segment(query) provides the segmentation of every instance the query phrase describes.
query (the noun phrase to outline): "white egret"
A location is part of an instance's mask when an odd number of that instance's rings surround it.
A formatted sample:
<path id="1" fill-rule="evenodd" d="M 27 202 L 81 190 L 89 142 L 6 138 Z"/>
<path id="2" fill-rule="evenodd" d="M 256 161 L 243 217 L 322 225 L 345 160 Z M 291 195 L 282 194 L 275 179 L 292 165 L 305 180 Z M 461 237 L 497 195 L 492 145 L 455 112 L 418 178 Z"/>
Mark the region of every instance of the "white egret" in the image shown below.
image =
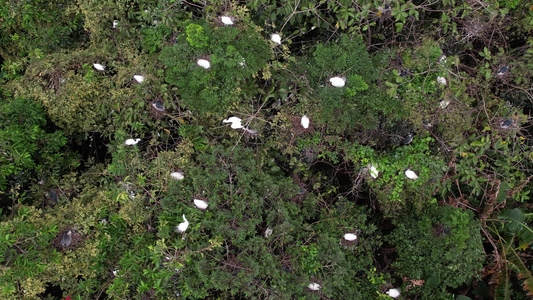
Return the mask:
<path id="1" fill-rule="evenodd" d="M 447 85 L 447 82 L 446 78 L 438 76 L 437 78 L 437 82 L 442 85 Z"/>
<path id="2" fill-rule="evenodd" d="M 199 59 L 197 62 L 197 64 L 201 67 L 205 69 L 209 69 L 210 67 L 210 62 L 208 60 L 204 59 Z"/>
<path id="3" fill-rule="evenodd" d="M 265 237 L 266 238 L 267 238 L 272 235 L 273 231 L 269 226 L 265 231 L 264 235 Z"/>
<path id="4" fill-rule="evenodd" d="M 303 128 L 307 129 L 309 127 L 310 119 L 305 115 L 303 115 L 301 119 L 301 124 L 303 127 Z"/>
<path id="5" fill-rule="evenodd" d="M 414 180 L 418 179 L 418 175 L 413 171 L 409 169 L 405 171 L 405 174 L 407 178 Z"/>
<path id="6" fill-rule="evenodd" d="M 355 241 L 357 239 L 357 235 L 353 233 L 348 233 L 344 234 L 344 239 L 347 241 Z"/>
<path id="7" fill-rule="evenodd" d="M 170 174 L 171 178 L 172 178 L 179 181 L 184 179 L 184 173 L 180 172 L 173 172 Z"/>
<path id="8" fill-rule="evenodd" d="M 117 20 L 113 20 L 113 27 L 111 28 L 115 29 L 118 24 L 118 21 Z"/>
<path id="9" fill-rule="evenodd" d="M 345 79 L 340 77 L 333 77 L 329 79 L 329 80 L 332 86 L 337 87 L 344 87 L 345 85 Z"/>
<path id="10" fill-rule="evenodd" d="M 390 289 L 385 293 L 388 295 L 393 298 L 397 298 L 399 297 L 401 292 L 400 291 L 399 289 L 393 288 L 391 289 Z"/>
<path id="11" fill-rule="evenodd" d="M 103 65 L 96 63 L 94 63 L 93 66 L 96 70 L 100 71 L 104 71 L 106 67 Z"/>
<path id="12" fill-rule="evenodd" d="M 119 274 L 120 270 L 113 270 L 112 273 L 115 277 L 119 277 L 120 275 Z"/>
<path id="13" fill-rule="evenodd" d="M 144 76 L 140 75 L 135 75 L 133 76 L 135 80 L 139 83 L 142 83 L 144 80 Z"/>
<path id="14" fill-rule="evenodd" d="M 221 18 L 220 16 L 220 20 L 221 20 L 223 24 L 228 25 L 232 25 L 234 24 L 231 17 L 226 16 L 222 16 Z"/>
<path id="15" fill-rule="evenodd" d="M 369 172 L 371 177 L 376 178 L 378 177 L 379 173 L 379 172 L 376 167 L 372 164 L 369 164 L 368 166 Z"/>
<path id="16" fill-rule="evenodd" d="M 176 232 L 181 233 L 185 232 L 187 229 L 189 225 L 189 223 L 184 214 L 182 215 L 184 222 L 180 223 L 176 228 Z"/>
<path id="17" fill-rule="evenodd" d="M 208 205 L 208 204 L 205 200 L 195 199 L 193 200 L 194 204 L 198 209 L 203 210 L 207 209 Z"/>
<path id="18" fill-rule="evenodd" d="M 281 36 L 278 34 L 272 34 L 271 36 L 271 40 L 276 43 L 281 45 Z"/>
<path id="19" fill-rule="evenodd" d="M 309 289 L 315 291 L 316 291 L 320 290 L 321 286 L 317 283 L 310 283 L 308 286 Z"/>
<path id="20" fill-rule="evenodd" d="M 135 139 L 127 139 L 124 143 L 124 144 L 129 146 L 134 145 L 135 145 L 141 141 L 141 139 L 139 138 Z"/>
<path id="21" fill-rule="evenodd" d="M 243 127 L 241 122 L 243 121 L 239 118 L 237 117 L 231 117 L 227 119 L 225 119 L 224 118 L 223 123 L 232 123 L 231 126 L 231 128 L 236 129 L 244 128 Z"/>

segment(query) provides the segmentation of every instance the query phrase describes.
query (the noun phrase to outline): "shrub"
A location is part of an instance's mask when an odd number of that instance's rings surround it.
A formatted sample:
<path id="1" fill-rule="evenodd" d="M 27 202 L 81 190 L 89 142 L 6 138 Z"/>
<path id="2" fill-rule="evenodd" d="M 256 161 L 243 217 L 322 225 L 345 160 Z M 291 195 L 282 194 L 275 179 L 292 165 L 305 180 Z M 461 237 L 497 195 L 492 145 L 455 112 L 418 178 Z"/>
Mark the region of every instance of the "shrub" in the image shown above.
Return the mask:
<path id="1" fill-rule="evenodd" d="M 472 212 L 446 206 L 440 206 L 433 204 L 429 204 L 418 213 L 414 209 L 395 221 L 397 228 L 386 238 L 394 245 L 398 253 L 398 258 L 394 265 L 400 277 L 405 276 L 410 279 L 421 279 L 426 281 L 423 286 L 412 289 L 410 293 L 414 294 L 422 292 L 428 298 L 435 288 L 450 287 L 454 288 L 466 283 L 481 271 L 484 254 L 479 222 L 474 220 Z"/>

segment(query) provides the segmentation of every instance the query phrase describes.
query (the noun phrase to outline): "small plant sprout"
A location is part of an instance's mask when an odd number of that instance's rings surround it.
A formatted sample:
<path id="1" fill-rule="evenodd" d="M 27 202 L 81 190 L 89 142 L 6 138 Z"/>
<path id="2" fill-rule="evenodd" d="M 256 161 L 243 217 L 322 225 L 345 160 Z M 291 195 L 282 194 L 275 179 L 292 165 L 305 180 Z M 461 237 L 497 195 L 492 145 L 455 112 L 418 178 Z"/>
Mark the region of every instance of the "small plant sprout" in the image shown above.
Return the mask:
<path id="1" fill-rule="evenodd" d="M 303 116 L 302 116 L 301 120 L 301 124 L 303 128 L 307 129 L 309 127 L 310 119 L 305 115 Z"/>
<path id="2" fill-rule="evenodd" d="M 61 247 L 67 247 L 71 245 L 72 241 L 72 231 L 70 230 L 66 232 L 62 235 L 60 242 Z"/>
<path id="3" fill-rule="evenodd" d="M 500 127 L 504 129 L 508 128 L 513 124 L 513 120 L 509 119 L 505 120 L 500 124 Z"/>
<path id="4" fill-rule="evenodd" d="M 144 76 L 140 75 L 135 75 L 133 76 L 135 80 L 139 83 L 142 83 L 144 80 Z"/>
<path id="5" fill-rule="evenodd" d="M 94 63 L 93 66 L 97 71 L 103 71 L 105 70 L 105 66 L 97 63 Z"/>
<path id="6" fill-rule="evenodd" d="M 117 20 L 113 20 L 113 23 L 112 28 L 115 29 L 117 27 L 118 23 L 118 21 Z"/>
<path id="7" fill-rule="evenodd" d="M 139 138 L 135 139 L 128 139 L 123 143 L 128 146 L 135 145 L 141 141 L 141 139 Z"/>
<path id="8" fill-rule="evenodd" d="M 406 177 L 412 180 L 414 180 L 418 179 L 418 175 L 413 171 L 409 169 L 405 171 L 405 173 Z"/>
<path id="9" fill-rule="evenodd" d="M 225 119 L 224 118 L 223 123 L 232 123 L 231 126 L 231 128 L 235 129 L 239 129 L 243 128 L 242 123 L 241 124 L 242 120 L 240 118 L 236 117 L 231 117 L 227 119 Z"/>
<path id="10" fill-rule="evenodd" d="M 170 175 L 172 179 L 177 180 L 179 181 L 184 179 L 184 173 L 180 172 L 172 172 Z"/>
<path id="11" fill-rule="evenodd" d="M 201 67 L 205 69 L 209 69 L 211 65 L 209 61 L 205 59 L 199 59 L 197 62 L 197 64 Z"/>
<path id="12" fill-rule="evenodd" d="M 412 134 L 407 135 L 404 139 L 403 143 L 406 145 L 410 144 L 413 140 L 414 138 L 414 134 L 410 133 Z"/>
<path id="13" fill-rule="evenodd" d="M 152 105 L 156 110 L 161 112 L 165 111 L 165 108 L 162 102 L 158 100 L 152 103 Z"/>
<path id="14" fill-rule="evenodd" d="M 357 239 L 357 235 L 353 233 L 348 233 L 344 234 L 343 238 L 347 241 L 355 241 Z"/>
<path id="15" fill-rule="evenodd" d="M 202 210 L 206 210 L 208 206 L 208 203 L 204 200 L 198 199 L 194 199 L 194 204 L 198 209 Z"/>
<path id="16" fill-rule="evenodd" d="M 281 45 L 281 36 L 278 34 L 272 34 L 271 37 L 271 39 L 273 42 L 278 44 Z"/>
<path id="17" fill-rule="evenodd" d="M 341 77 L 333 77 L 329 79 L 329 80 L 332 86 L 341 88 L 345 86 L 345 79 Z"/>
<path id="18" fill-rule="evenodd" d="M 189 225 L 189 223 L 184 214 L 182 215 L 184 222 L 180 223 L 176 228 L 176 232 L 180 233 L 184 233 L 187 229 Z"/>
<path id="19" fill-rule="evenodd" d="M 372 164 L 369 164 L 368 167 L 369 172 L 371 177 L 373 178 L 377 178 L 379 174 L 379 172 L 376 167 Z"/>
<path id="20" fill-rule="evenodd" d="M 437 83 L 439 83 L 441 85 L 447 85 L 447 81 L 446 78 L 439 76 L 437 78 Z"/>
<path id="21" fill-rule="evenodd" d="M 271 236 L 273 232 L 273 230 L 269 227 L 265 230 L 264 234 L 265 238 L 267 238 Z"/>
<path id="22" fill-rule="evenodd" d="M 508 72 L 509 68 L 508 66 L 503 66 L 499 68 L 497 72 L 498 77 L 499 76 L 503 76 L 506 73 Z"/>
<path id="23" fill-rule="evenodd" d="M 310 283 L 308 286 L 309 289 L 313 291 L 317 291 L 321 289 L 321 286 L 317 283 Z"/>
<path id="24" fill-rule="evenodd" d="M 223 24 L 228 25 L 233 25 L 234 23 L 231 17 L 226 16 L 222 16 L 221 18 L 220 16 L 220 20 L 221 20 Z"/>
<path id="25" fill-rule="evenodd" d="M 390 289 L 385 293 L 388 295 L 392 298 L 397 298 L 399 297 L 401 293 L 399 289 L 393 288 L 391 289 Z"/>

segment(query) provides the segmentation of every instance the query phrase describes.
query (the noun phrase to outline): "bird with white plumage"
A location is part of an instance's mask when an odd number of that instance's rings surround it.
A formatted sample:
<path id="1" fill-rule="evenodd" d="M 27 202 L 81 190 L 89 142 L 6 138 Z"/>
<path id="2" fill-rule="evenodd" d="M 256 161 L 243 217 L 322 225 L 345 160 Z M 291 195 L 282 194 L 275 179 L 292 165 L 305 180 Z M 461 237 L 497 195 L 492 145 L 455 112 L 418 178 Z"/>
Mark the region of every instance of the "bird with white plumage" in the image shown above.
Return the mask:
<path id="1" fill-rule="evenodd" d="M 180 223 L 176 228 L 176 232 L 180 233 L 184 233 L 187 229 L 189 225 L 189 223 L 184 214 L 183 213 L 182 217 L 184 221 L 185 222 Z"/>
<path id="2" fill-rule="evenodd" d="M 411 169 L 407 169 L 405 172 L 406 177 L 412 180 L 414 180 L 418 179 L 418 175 L 413 171 Z"/>
<path id="3" fill-rule="evenodd" d="M 281 45 L 281 36 L 278 34 L 272 34 L 271 36 L 271 40 L 276 43 L 280 45 Z"/>
<path id="4" fill-rule="evenodd" d="M 233 25 L 234 23 L 231 17 L 225 16 L 221 16 L 223 17 L 220 17 L 221 22 L 225 25 Z"/>
<path id="5" fill-rule="evenodd" d="M 144 80 L 144 76 L 140 75 L 135 75 L 133 76 L 135 80 L 139 83 L 142 83 Z"/>
<path id="6" fill-rule="evenodd" d="M 397 298 L 399 297 L 401 293 L 399 289 L 393 288 L 391 289 L 390 289 L 385 293 L 388 295 L 392 298 Z"/>
<path id="7" fill-rule="evenodd" d="M 193 202 L 196 207 L 201 210 L 206 210 L 208 206 L 208 203 L 204 200 L 198 199 L 194 199 Z"/>
<path id="8" fill-rule="evenodd" d="M 104 71 L 106 67 L 103 65 L 96 63 L 94 63 L 93 66 L 97 71 Z"/>
<path id="9" fill-rule="evenodd" d="M 184 179 L 184 174 L 181 172 L 172 172 L 170 175 L 172 179 L 177 180 L 179 181 Z"/>
<path id="10" fill-rule="evenodd" d="M 200 59 L 197 61 L 197 65 L 205 69 L 209 69 L 211 64 L 210 63 L 208 60 L 204 59 Z"/>
<path id="11" fill-rule="evenodd" d="M 224 118 L 223 123 L 231 123 L 231 128 L 235 129 L 239 129 L 243 128 L 242 124 L 242 120 L 240 118 L 236 117 L 231 117 L 227 119 L 225 119 Z"/>
<path id="12" fill-rule="evenodd" d="M 308 128 L 310 123 L 310 119 L 305 115 L 303 115 L 301 119 L 301 123 L 302 127 L 306 129 Z"/>
<path id="13" fill-rule="evenodd" d="M 321 289 L 321 286 L 317 283 L 310 283 L 308 286 L 309 289 L 315 291 L 317 291 Z"/>
<path id="14" fill-rule="evenodd" d="M 357 239 L 357 235 L 353 233 L 348 233 L 344 234 L 343 238 L 347 241 L 355 241 Z"/>
<path id="15" fill-rule="evenodd" d="M 379 174 L 379 172 L 376 167 L 372 164 L 369 164 L 368 167 L 369 172 L 371 177 L 373 178 L 377 178 Z"/>
<path id="16" fill-rule="evenodd" d="M 124 144 L 129 146 L 134 145 L 135 145 L 141 141 L 141 139 L 139 138 L 135 139 L 127 139 L 124 143 Z"/>
<path id="17" fill-rule="evenodd" d="M 345 85 L 345 79 L 341 77 L 333 77 L 329 79 L 329 80 L 332 86 L 337 87 L 344 87 Z"/>

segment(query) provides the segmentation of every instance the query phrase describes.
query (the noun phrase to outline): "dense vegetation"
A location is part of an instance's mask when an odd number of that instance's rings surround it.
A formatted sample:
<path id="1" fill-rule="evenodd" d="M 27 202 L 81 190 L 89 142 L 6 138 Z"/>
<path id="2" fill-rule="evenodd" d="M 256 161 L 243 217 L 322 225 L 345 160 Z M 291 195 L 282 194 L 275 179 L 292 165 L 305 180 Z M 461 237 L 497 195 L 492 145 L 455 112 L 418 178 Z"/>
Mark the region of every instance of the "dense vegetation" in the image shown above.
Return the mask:
<path id="1" fill-rule="evenodd" d="M 533 123 L 533 7 L 528 1 L 512 0 L 466 1 L 362 1 L 256 0 L 245 1 L 149 0 L 49 0 L 0 1 L 0 299 L 180 299 L 388 299 L 387 290 L 398 287 L 404 299 L 527 299 L 533 296 L 533 201 L 530 194 L 533 183 Z M 228 122 L 230 117 L 240 117 L 242 124 Z"/>

